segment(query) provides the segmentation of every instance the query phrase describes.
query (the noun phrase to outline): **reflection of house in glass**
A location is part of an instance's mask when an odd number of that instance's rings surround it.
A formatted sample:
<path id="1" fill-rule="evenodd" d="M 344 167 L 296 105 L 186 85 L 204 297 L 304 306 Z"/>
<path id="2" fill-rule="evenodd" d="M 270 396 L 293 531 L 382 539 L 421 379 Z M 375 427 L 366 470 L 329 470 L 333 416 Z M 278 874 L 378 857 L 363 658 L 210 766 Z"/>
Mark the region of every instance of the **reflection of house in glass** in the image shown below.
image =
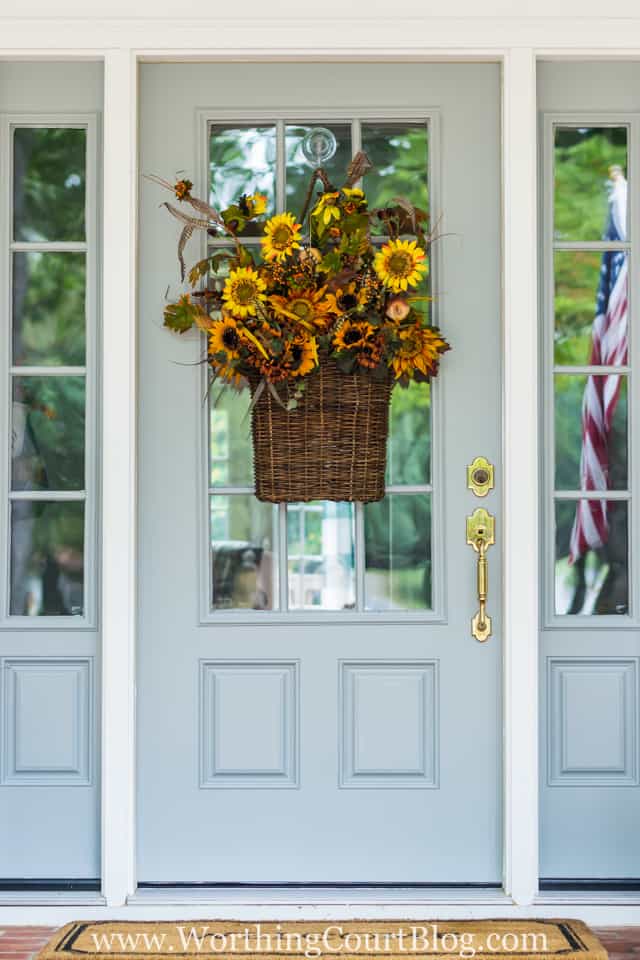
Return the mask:
<path id="1" fill-rule="evenodd" d="M 289 505 L 287 512 L 288 556 L 288 597 L 289 609 L 315 609 L 336 610 L 352 608 L 355 604 L 355 554 L 354 513 L 352 504 L 343 502 L 338 503 L 327 501 Z"/>

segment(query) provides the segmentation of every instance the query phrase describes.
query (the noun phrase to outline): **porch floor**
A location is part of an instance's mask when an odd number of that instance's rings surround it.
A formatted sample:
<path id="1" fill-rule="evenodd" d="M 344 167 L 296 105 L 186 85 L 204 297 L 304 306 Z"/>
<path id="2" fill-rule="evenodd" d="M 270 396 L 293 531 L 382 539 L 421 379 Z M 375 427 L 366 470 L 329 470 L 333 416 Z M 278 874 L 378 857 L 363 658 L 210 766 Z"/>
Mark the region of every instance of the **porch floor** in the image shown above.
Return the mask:
<path id="1" fill-rule="evenodd" d="M 50 927 L 5 926 L 0 928 L 0 960 L 30 960 L 47 941 L 56 928 Z M 593 928 L 610 954 L 611 960 L 640 960 L 640 926 Z"/>

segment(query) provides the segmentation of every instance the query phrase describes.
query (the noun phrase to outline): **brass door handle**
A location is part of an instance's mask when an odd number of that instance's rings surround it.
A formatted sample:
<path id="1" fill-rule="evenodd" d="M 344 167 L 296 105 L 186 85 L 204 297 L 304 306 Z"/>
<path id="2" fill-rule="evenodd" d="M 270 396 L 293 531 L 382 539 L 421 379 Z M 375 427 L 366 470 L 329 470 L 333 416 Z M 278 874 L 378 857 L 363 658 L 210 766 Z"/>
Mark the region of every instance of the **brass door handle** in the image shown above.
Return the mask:
<path id="1" fill-rule="evenodd" d="M 467 519 L 467 544 L 473 547 L 477 554 L 477 589 L 479 609 L 471 621 L 471 632 L 475 639 L 481 642 L 485 641 L 492 635 L 492 625 L 491 618 L 486 611 L 488 592 L 488 568 L 487 549 L 495 543 L 495 518 L 483 508 L 477 508 Z"/>

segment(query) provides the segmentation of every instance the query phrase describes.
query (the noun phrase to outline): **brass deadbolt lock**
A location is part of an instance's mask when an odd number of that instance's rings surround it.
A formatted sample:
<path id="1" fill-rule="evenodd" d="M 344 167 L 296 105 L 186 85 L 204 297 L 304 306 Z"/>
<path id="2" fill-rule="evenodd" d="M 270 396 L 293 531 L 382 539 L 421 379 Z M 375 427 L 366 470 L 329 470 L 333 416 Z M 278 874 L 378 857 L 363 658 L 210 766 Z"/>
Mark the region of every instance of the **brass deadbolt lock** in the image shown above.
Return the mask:
<path id="1" fill-rule="evenodd" d="M 476 457 L 473 461 L 467 468 L 467 486 L 477 497 L 485 497 L 494 487 L 494 468 L 485 457 Z"/>

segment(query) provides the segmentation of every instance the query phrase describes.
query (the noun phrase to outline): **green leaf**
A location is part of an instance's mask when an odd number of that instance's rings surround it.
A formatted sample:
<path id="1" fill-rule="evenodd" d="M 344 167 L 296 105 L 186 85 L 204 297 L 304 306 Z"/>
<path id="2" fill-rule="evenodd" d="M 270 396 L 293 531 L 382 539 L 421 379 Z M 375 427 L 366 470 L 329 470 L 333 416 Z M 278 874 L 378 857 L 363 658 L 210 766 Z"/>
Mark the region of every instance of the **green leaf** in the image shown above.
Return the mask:
<path id="1" fill-rule="evenodd" d="M 341 269 L 341 260 L 339 254 L 333 251 L 325 254 L 321 262 L 321 269 L 325 272 L 335 274 Z"/>
<path id="2" fill-rule="evenodd" d="M 188 279 L 189 283 L 192 287 L 196 285 L 200 279 L 207 275 L 210 269 L 210 258 L 208 257 L 199 261 L 190 268 L 188 275 Z"/>
<path id="3" fill-rule="evenodd" d="M 253 256 L 249 248 L 242 246 L 240 249 L 240 253 L 239 258 L 241 266 L 253 266 L 255 265 Z"/>
<path id="4" fill-rule="evenodd" d="M 233 260 L 235 255 L 228 251 L 221 251 L 221 252 L 209 258 L 212 272 L 215 273 L 219 272 L 220 267 L 225 260 Z"/>
<path id="5" fill-rule="evenodd" d="M 164 325 L 175 332 L 182 334 L 186 332 L 192 328 L 196 321 L 196 316 L 201 312 L 199 307 L 191 301 L 190 295 L 184 295 L 175 303 L 167 305 L 164 310 Z"/>
<path id="6" fill-rule="evenodd" d="M 351 373 L 354 371 L 356 364 L 356 357 L 351 354 L 343 351 L 336 356 L 336 363 L 339 369 L 344 373 Z"/>

